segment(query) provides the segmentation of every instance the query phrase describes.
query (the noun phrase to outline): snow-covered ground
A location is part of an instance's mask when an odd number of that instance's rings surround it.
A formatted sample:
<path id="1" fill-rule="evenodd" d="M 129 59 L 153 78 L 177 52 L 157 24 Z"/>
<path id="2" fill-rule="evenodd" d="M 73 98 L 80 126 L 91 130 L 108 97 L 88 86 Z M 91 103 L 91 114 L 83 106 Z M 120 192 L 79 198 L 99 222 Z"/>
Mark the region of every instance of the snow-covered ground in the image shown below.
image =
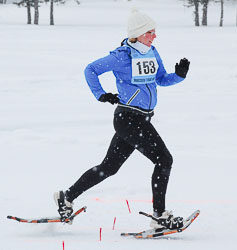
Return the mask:
<path id="1" fill-rule="evenodd" d="M 57 250 L 62 249 L 62 241 L 65 241 L 65 250 L 88 249 L 154 249 L 235 249 L 237 241 L 235 236 L 237 203 L 236 193 L 237 187 L 236 181 L 237 139 L 236 133 L 237 109 L 237 30 L 235 26 L 235 18 L 236 8 L 229 4 L 225 9 L 224 28 L 218 28 L 220 10 L 218 3 L 209 7 L 209 27 L 193 27 L 192 9 L 183 8 L 182 1 L 170 0 L 148 1 L 102 1 L 90 0 L 77 6 L 73 3 L 65 6 L 55 6 L 55 26 L 49 26 L 49 6 L 41 6 L 40 11 L 40 26 L 26 25 L 26 9 L 10 5 L 0 6 L 0 163 L 1 167 L 0 198 L 0 250 L 7 250 Z M 181 58 L 186 57 L 191 61 L 190 71 L 186 80 L 181 84 L 167 88 L 158 87 L 158 97 L 159 101 L 153 123 L 164 139 L 174 158 L 174 163 L 167 194 L 167 209 L 173 210 L 175 214 L 185 216 L 197 209 L 201 209 L 201 215 L 188 230 L 182 233 L 156 240 L 137 240 L 119 237 L 121 232 L 147 230 L 150 220 L 138 214 L 139 211 L 152 212 L 150 179 L 153 169 L 153 164 L 137 152 L 130 157 L 116 176 L 111 177 L 78 198 L 75 202 L 76 209 L 87 204 L 88 212 L 77 217 L 72 226 L 59 224 L 49 225 L 20 224 L 6 219 L 7 215 L 25 217 L 56 216 L 57 212 L 52 197 L 53 192 L 67 188 L 76 181 L 83 172 L 102 161 L 114 131 L 112 124 L 114 106 L 97 102 L 91 93 L 85 81 L 83 72 L 86 65 L 117 47 L 126 35 L 126 21 L 130 8 L 133 4 L 152 16 L 158 22 L 157 37 L 154 43 L 161 55 L 168 72 L 173 72 L 175 63 Z M 106 91 L 116 92 L 115 83 L 111 72 L 100 77 Z M 128 199 L 132 213 L 128 212 L 126 201 Z M 102 242 L 99 241 L 99 231 L 102 227 Z M 112 231 L 114 217 L 118 218 Z"/>

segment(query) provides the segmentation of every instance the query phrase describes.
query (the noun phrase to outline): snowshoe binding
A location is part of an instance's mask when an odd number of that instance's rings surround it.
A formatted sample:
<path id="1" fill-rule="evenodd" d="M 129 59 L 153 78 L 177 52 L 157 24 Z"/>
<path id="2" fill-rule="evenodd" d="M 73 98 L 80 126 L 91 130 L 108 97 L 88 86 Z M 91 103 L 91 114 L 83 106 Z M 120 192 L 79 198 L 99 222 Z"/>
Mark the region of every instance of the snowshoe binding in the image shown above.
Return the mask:
<path id="1" fill-rule="evenodd" d="M 67 198 L 66 192 L 60 191 L 54 193 L 54 198 L 55 202 L 58 207 L 58 212 L 60 216 L 62 221 L 64 221 L 69 218 L 73 213 L 73 203 L 68 201 Z"/>

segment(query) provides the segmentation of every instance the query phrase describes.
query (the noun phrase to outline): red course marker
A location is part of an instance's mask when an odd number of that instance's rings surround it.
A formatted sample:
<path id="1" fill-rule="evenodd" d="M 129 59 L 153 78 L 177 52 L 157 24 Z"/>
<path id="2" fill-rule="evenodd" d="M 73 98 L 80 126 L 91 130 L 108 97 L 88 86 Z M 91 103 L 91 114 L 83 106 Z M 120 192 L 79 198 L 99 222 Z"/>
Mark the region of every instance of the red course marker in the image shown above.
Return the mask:
<path id="1" fill-rule="evenodd" d="M 63 250 L 65 250 L 64 241 L 62 243 L 63 247 Z"/>
<path id="2" fill-rule="evenodd" d="M 130 214 L 131 212 L 130 207 L 127 199 L 126 201 L 128 208 Z"/>
<path id="3" fill-rule="evenodd" d="M 101 227 L 100 230 L 100 241 L 101 241 L 102 229 Z"/>
<path id="4" fill-rule="evenodd" d="M 112 230 L 114 230 L 115 226 L 116 218 L 115 216 L 113 226 Z"/>

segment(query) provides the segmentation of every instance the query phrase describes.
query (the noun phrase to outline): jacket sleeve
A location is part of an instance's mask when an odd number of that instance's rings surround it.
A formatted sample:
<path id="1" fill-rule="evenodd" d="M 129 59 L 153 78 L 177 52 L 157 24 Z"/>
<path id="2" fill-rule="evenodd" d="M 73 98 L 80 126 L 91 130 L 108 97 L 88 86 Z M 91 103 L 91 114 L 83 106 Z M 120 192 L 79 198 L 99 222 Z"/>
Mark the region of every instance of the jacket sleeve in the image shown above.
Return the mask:
<path id="1" fill-rule="evenodd" d="M 99 59 L 89 64 L 84 71 L 86 80 L 93 94 L 96 98 L 97 100 L 99 99 L 101 95 L 106 93 L 104 89 L 103 89 L 99 80 L 99 75 L 103 74 L 103 73 L 115 70 L 119 67 L 119 59 L 117 58 L 116 53 L 111 52 L 108 56 Z"/>
<path id="2" fill-rule="evenodd" d="M 184 80 L 185 79 L 179 76 L 175 74 L 177 73 L 172 73 L 168 74 L 165 69 L 161 58 L 156 49 L 154 49 L 154 51 L 159 67 L 156 76 L 156 81 L 157 85 L 162 86 L 170 86 L 178 83 Z"/>

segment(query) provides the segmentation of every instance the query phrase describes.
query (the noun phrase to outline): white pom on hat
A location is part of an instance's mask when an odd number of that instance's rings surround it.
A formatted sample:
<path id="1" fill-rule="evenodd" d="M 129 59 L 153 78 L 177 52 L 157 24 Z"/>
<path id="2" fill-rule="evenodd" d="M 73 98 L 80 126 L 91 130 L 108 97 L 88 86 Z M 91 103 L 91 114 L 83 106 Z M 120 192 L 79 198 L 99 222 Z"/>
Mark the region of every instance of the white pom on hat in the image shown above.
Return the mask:
<path id="1" fill-rule="evenodd" d="M 137 8 L 132 8 L 131 13 L 128 19 L 127 30 L 128 34 L 128 38 L 136 38 L 150 30 L 155 29 L 156 25 L 155 21 L 147 15 L 143 13 L 139 12 Z"/>

